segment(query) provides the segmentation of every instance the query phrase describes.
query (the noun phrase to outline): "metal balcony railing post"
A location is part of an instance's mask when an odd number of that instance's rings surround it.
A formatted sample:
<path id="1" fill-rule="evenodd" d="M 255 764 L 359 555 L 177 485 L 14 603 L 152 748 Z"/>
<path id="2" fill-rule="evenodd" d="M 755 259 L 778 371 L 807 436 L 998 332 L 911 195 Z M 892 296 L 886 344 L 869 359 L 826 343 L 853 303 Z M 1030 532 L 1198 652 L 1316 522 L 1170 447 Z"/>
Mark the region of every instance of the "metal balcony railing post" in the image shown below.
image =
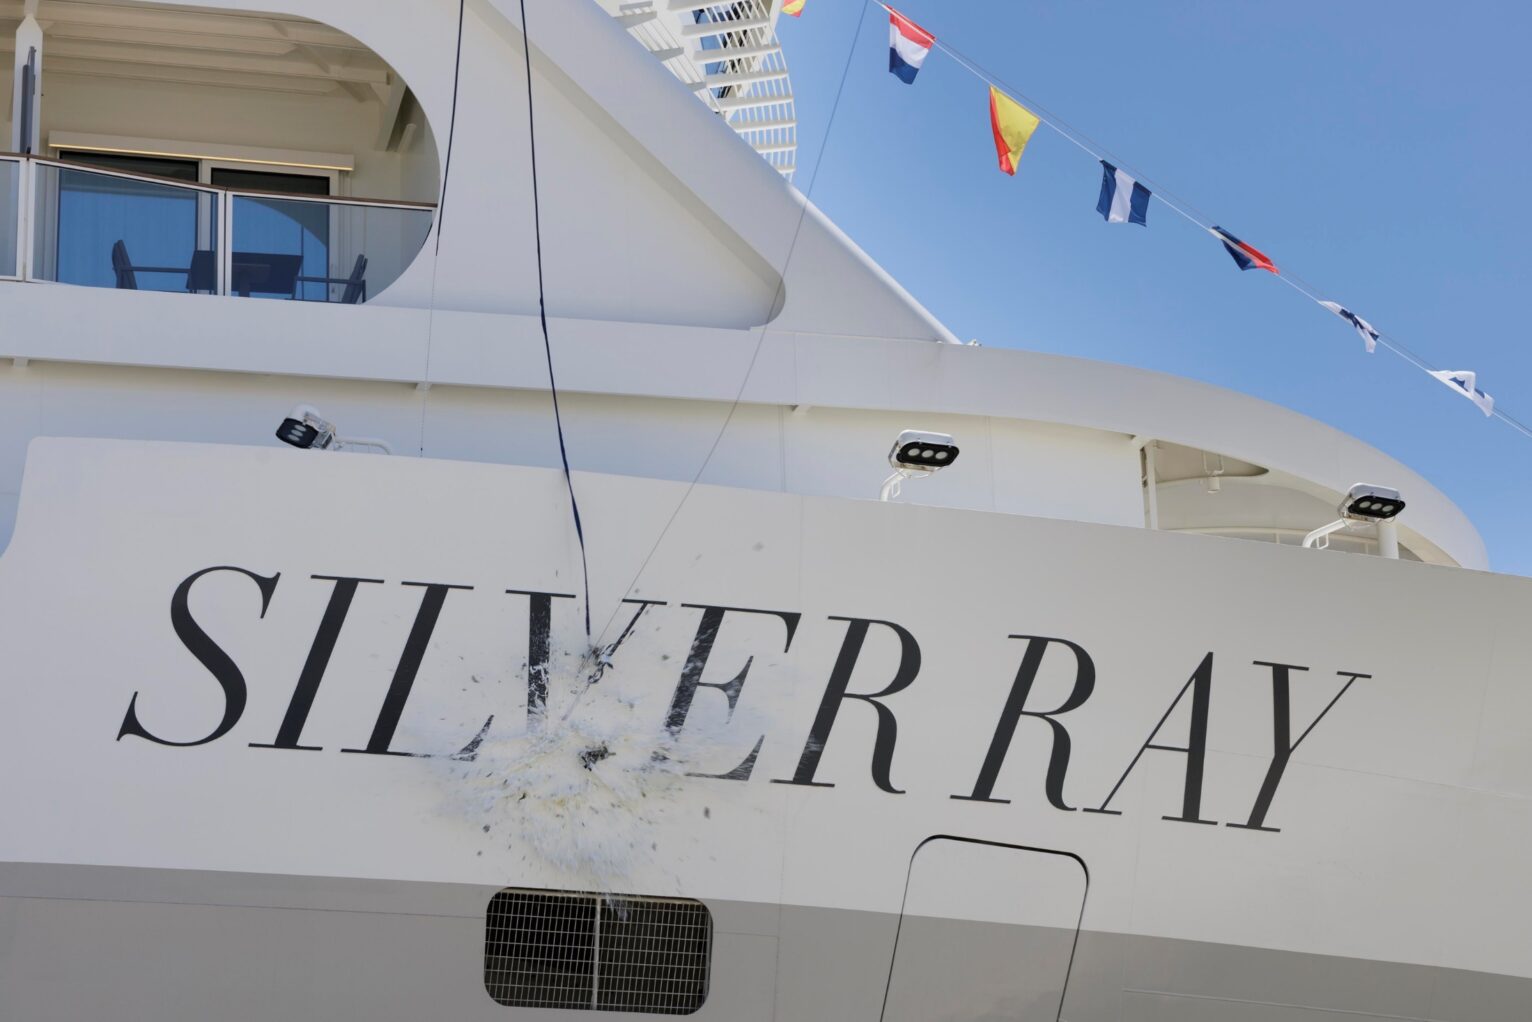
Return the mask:
<path id="1" fill-rule="evenodd" d="M 218 192 L 219 222 L 217 256 L 218 269 L 216 294 L 225 296 L 231 294 L 233 240 L 234 232 L 233 206 L 234 202 L 232 194 L 226 191 Z"/>
<path id="2" fill-rule="evenodd" d="M 17 275 L 20 280 L 30 280 L 32 275 L 32 262 L 35 246 L 33 231 L 34 210 L 32 197 L 35 193 L 35 179 L 39 170 L 33 159 L 23 159 L 20 164 L 18 187 L 17 246 Z"/>

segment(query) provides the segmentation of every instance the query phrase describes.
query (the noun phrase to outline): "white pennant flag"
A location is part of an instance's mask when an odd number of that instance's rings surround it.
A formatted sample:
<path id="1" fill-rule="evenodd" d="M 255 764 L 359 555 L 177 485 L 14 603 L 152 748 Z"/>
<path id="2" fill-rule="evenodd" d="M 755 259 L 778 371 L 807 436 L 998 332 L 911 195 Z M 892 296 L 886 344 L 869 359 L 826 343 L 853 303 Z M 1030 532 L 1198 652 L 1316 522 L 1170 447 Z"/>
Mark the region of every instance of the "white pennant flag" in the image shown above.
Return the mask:
<path id="1" fill-rule="evenodd" d="M 1430 372 L 1430 374 L 1457 392 L 1470 399 L 1487 417 L 1492 415 L 1494 403 L 1493 398 L 1476 387 L 1476 373 L 1472 371 L 1455 371 L 1444 370 Z"/>
<path id="2" fill-rule="evenodd" d="M 1380 332 L 1369 323 L 1349 310 L 1334 302 L 1320 300 L 1319 304 L 1352 325 L 1364 341 L 1368 354 L 1374 353 Z"/>

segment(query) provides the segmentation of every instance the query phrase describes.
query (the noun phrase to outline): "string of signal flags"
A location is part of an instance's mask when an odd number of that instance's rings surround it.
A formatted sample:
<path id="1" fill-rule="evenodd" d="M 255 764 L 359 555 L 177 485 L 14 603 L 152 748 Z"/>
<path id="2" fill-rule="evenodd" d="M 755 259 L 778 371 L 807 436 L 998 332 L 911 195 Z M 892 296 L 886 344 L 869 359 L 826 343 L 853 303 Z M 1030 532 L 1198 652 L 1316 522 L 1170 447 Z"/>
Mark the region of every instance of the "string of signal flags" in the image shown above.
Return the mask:
<path id="1" fill-rule="evenodd" d="M 889 73 L 912 86 L 933 50 L 938 50 L 988 87 L 991 127 L 1000 171 L 1014 177 L 1024 152 L 1038 126 L 1045 125 L 1096 160 L 1101 166 L 1102 178 L 1096 210 L 1109 223 L 1147 225 L 1151 200 L 1160 203 L 1218 241 L 1241 271 L 1263 271 L 1276 277 L 1302 296 L 1347 323 L 1359 337 L 1370 355 L 1381 345 L 1474 404 L 1487 417 L 1497 418 L 1531 439 L 1532 429 L 1494 404 L 1494 399 L 1479 387 L 1476 371 L 1439 369 L 1344 305 L 1321 298 L 1297 276 L 1283 272 L 1269 256 L 1215 223 L 1163 189 L 1150 187 L 1088 138 L 1031 101 L 1022 102 L 1014 97 L 1021 94 L 882 0 L 870 0 L 889 15 Z M 800 18 L 808 0 L 784 0 L 782 12 Z"/>

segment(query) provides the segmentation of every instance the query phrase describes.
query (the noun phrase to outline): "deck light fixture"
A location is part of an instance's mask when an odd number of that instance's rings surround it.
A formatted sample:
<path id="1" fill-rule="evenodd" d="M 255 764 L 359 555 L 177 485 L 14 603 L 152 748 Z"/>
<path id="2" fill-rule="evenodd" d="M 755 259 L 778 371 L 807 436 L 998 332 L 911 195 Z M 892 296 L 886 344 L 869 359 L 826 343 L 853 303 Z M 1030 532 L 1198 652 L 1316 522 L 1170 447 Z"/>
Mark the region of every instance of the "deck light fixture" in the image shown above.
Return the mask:
<path id="1" fill-rule="evenodd" d="M 1398 491 L 1385 487 L 1361 483 L 1351 487 L 1338 506 L 1339 519 L 1307 534 L 1302 543 L 1303 548 L 1327 548 L 1329 535 L 1359 524 L 1377 524 L 1379 533 L 1380 545 L 1385 556 L 1397 558 L 1397 540 L 1393 522 L 1406 505 Z"/>
<path id="2" fill-rule="evenodd" d="M 313 406 L 301 405 L 294 408 L 288 417 L 284 419 L 276 432 L 276 436 L 285 443 L 300 449 L 328 449 L 335 442 L 335 427 L 322 418 Z"/>
<path id="3" fill-rule="evenodd" d="M 888 462 L 896 471 L 883 482 L 879 500 L 888 501 L 898 497 L 905 479 L 928 476 L 953 463 L 958 458 L 960 451 L 951 435 L 913 430 L 905 430 L 899 434 L 888 456 Z"/>
<path id="4" fill-rule="evenodd" d="M 299 405 L 294 408 L 277 429 L 275 435 L 285 443 L 300 449 L 333 450 L 337 451 L 360 447 L 374 449 L 386 454 L 392 454 L 391 447 L 384 441 L 372 438 L 358 437 L 340 437 L 334 424 L 323 418 L 317 409 L 309 405 Z"/>
<path id="5" fill-rule="evenodd" d="M 1392 520 L 1404 509 L 1405 503 L 1397 490 L 1365 484 L 1357 484 L 1351 488 L 1339 506 L 1339 513 L 1343 519 L 1372 523 Z"/>

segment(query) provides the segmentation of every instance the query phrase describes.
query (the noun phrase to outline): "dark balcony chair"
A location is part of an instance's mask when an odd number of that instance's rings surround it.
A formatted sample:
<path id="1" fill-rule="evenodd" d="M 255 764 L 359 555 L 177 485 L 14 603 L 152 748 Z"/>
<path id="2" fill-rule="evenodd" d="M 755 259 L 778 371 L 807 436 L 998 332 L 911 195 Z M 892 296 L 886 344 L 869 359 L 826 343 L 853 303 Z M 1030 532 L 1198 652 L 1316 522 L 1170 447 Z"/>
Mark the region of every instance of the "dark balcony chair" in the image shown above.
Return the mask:
<path id="1" fill-rule="evenodd" d="M 329 293 L 328 289 L 330 285 L 346 285 L 339 300 L 340 304 L 352 304 L 365 303 L 367 296 L 365 276 L 368 260 L 364 254 L 358 254 L 349 277 L 341 278 L 306 276 L 297 276 L 296 281 L 300 283 L 314 282 L 327 285 L 325 301 L 329 302 Z"/>
<path id="2" fill-rule="evenodd" d="M 214 294 L 217 289 L 216 251 L 199 249 L 193 252 L 186 288 L 188 292 Z"/>
<path id="3" fill-rule="evenodd" d="M 191 268 L 187 267 L 172 268 L 134 265 L 130 258 L 124 241 L 119 239 L 112 245 L 111 256 L 116 289 L 138 290 L 137 273 L 166 273 L 187 275 L 190 280 Z"/>

